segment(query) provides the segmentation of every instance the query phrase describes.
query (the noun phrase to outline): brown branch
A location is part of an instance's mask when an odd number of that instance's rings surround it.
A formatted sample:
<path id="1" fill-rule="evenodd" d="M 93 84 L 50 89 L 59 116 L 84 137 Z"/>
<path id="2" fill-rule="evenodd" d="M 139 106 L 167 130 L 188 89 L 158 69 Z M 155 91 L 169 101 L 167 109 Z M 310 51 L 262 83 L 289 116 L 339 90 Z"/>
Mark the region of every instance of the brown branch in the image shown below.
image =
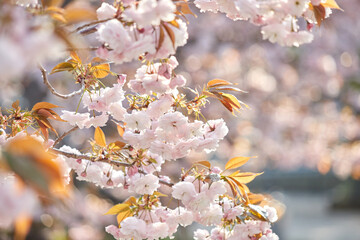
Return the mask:
<path id="1" fill-rule="evenodd" d="M 48 80 L 46 70 L 40 65 L 39 64 L 39 68 L 42 74 L 44 84 L 46 85 L 53 95 L 60 97 L 64 99 L 67 99 L 77 95 L 83 92 L 84 86 L 82 86 L 82 88 L 77 91 L 71 93 L 66 95 L 58 93 L 55 89 L 50 83 Z"/>
<path id="2" fill-rule="evenodd" d="M 67 136 L 67 135 L 76 130 L 80 128 L 77 126 L 76 126 L 72 128 L 56 139 L 53 145 L 54 146 L 55 146 Z"/>
<path id="3" fill-rule="evenodd" d="M 167 182 L 163 180 L 159 179 L 159 183 L 160 183 L 164 185 L 168 185 L 167 186 L 171 187 L 175 184 Z M 146 173 L 144 171 L 140 170 L 137 171 L 140 173 L 146 175 Z"/>
<path id="4" fill-rule="evenodd" d="M 79 48 L 73 47 L 68 47 L 67 46 L 66 51 L 96 51 L 99 47 L 90 46 L 90 47 Z"/>
<path id="5" fill-rule="evenodd" d="M 82 159 L 87 160 L 93 162 L 102 162 L 119 167 L 123 166 L 124 167 L 131 167 L 132 165 L 133 164 L 115 161 L 107 158 L 98 158 L 92 157 L 88 155 L 71 153 L 66 152 L 55 148 L 51 148 L 52 151 L 58 154 L 60 154 L 66 157 L 77 159 Z M 159 182 L 164 185 L 171 187 L 175 184 L 171 183 L 170 183 L 163 180 L 159 179 Z M 141 170 L 139 170 L 139 173 L 146 174 L 146 173 Z"/>
<path id="6" fill-rule="evenodd" d="M 73 31 L 72 33 L 78 32 L 85 28 L 90 27 L 90 26 L 105 22 L 111 20 L 115 18 L 106 18 L 108 19 L 99 20 L 85 24 L 81 26 L 80 26 Z"/>
<path id="7" fill-rule="evenodd" d="M 98 158 L 83 154 L 79 154 L 71 153 L 66 152 L 59 149 L 53 148 L 51 148 L 52 151 L 56 153 L 60 154 L 66 157 L 77 159 L 81 159 L 88 160 L 92 162 L 102 162 L 117 166 L 118 167 L 124 166 L 125 167 L 131 167 L 132 165 L 128 163 L 125 163 L 112 160 L 108 158 Z"/>

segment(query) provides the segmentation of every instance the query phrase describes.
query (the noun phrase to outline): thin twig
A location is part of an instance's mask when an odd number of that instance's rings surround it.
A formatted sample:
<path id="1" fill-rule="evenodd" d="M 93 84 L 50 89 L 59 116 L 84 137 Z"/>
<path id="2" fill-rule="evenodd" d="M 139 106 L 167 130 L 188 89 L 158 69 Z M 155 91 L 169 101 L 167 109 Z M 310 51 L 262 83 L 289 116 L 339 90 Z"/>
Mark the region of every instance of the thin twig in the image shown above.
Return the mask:
<path id="1" fill-rule="evenodd" d="M 108 19 L 99 20 L 85 24 L 77 28 L 72 33 L 78 32 L 83 29 L 91 26 L 97 24 L 102 23 L 113 19 L 115 18 L 106 18 Z"/>
<path id="2" fill-rule="evenodd" d="M 77 126 L 76 126 L 72 128 L 56 139 L 53 145 L 54 146 L 55 146 L 67 136 L 67 135 L 76 130 L 80 128 Z"/>
<path id="3" fill-rule="evenodd" d="M 98 158 L 92 157 L 88 155 L 80 154 L 70 153 L 60 150 L 56 148 L 51 148 L 52 151 L 58 154 L 60 154 L 66 157 L 77 159 L 81 159 L 86 160 L 93 162 L 102 162 L 119 167 L 123 166 L 124 167 L 130 167 L 133 165 L 129 163 L 124 163 L 108 159 L 109 158 Z M 167 182 L 163 180 L 159 179 L 159 183 L 171 187 L 175 184 Z M 140 170 L 139 171 L 140 173 L 145 174 L 147 174 L 146 173 Z"/>
<path id="4" fill-rule="evenodd" d="M 163 180 L 159 179 L 159 183 L 164 184 L 162 185 L 166 185 L 170 187 L 171 187 L 175 184 L 167 182 Z M 146 175 L 146 173 L 141 170 L 138 170 L 139 173 Z"/>
<path id="5" fill-rule="evenodd" d="M 132 165 L 128 163 L 124 163 L 112 160 L 108 158 L 98 158 L 83 154 L 79 154 L 71 153 L 66 152 L 59 149 L 53 148 L 50 149 L 54 152 L 70 158 L 88 160 L 92 162 L 102 162 L 117 166 L 118 167 L 124 166 L 125 167 L 131 167 Z"/>
<path id="6" fill-rule="evenodd" d="M 83 48 L 70 47 L 66 48 L 66 51 L 95 51 L 100 47 L 95 47 L 92 46 Z"/>
<path id="7" fill-rule="evenodd" d="M 159 183 L 160 183 L 169 187 L 171 187 L 175 184 L 167 182 L 163 180 L 159 179 Z"/>
<path id="8" fill-rule="evenodd" d="M 60 97 L 64 99 L 67 99 L 77 95 L 83 92 L 84 86 L 82 86 L 82 88 L 77 91 L 71 93 L 66 95 L 58 93 L 50 83 L 48 80 L 46 70 L 40 65 L 39 64 L 39 68 L 42 74 L 44 84 L 46 85 L 53 95 Z"/>
<path id="9" fill-rule="evenodd" d="M 82 30 L 78 32 L 80 34 L 84 36 L 89 35 L 93 33 L 97 32 L 97 26 L 95 25 L 96 26 L 89 27 Z"/>

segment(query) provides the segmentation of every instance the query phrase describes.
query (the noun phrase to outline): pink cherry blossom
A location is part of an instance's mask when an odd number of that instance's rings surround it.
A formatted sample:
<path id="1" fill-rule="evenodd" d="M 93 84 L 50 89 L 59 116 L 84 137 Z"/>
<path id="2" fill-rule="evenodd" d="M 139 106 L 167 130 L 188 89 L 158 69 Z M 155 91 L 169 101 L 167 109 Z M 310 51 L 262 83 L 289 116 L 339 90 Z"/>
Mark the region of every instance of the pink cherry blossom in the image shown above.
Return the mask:
<path id="1" fill-rule="evenodd" d="M 151 194 L 160 187 L 158 177 L 155 176 L 151 174 L 148 174 L 144 176 L 142 176 L 138 173 L 131 178 L 131 182 L 130 189 L 138 194 Z"/>
<path id="2" fill-rule="evenodd" d="M 102 20 L 111 18 L 115 16 L 117 10 L 111 5 L 107 3 L 103 2 L 101 6 L 101 7 L 96 10 L 98 20 Z"/>
<path id="3" fill-rule="evenodd" d="M 178 199 L 186 203 L 189 203 L 194 197 L 198 193 L 196 193 L 194 184 L 193 184 L 189 182 L 179 182 L 172 187 L 173 190 L 172 195 L 175 199 Z"/>

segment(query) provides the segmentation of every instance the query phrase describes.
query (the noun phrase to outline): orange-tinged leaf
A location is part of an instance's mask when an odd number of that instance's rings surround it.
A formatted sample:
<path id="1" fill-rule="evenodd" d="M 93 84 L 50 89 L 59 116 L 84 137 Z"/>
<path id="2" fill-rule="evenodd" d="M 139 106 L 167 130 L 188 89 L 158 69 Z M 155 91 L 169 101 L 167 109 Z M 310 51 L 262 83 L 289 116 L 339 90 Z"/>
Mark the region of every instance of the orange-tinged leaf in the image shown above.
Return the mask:
<path id="1" fill-rule="evenodd" d="M 189 3 L 183 2 L 179 2 L 175 4 L 180 8 L 180 12 L 182 12 L 184 14 L 190 14 L 194 16 L 195 17 L 197 17 L 197 15 L 192 12 L 188 4 Z"/>
<path id="2" fill-rule="evenodd" d="M 45 140 L 48 140 L 48 129 L 52 130 L 56 135 L 58 135 L 57 132 L 46 118 L 42 117 L 35 116 L 35 118 L 45 138 Z"/>
<path id="3" fill-rule="evenodd" d="M 64 122 L 68 122 L 65 120 L 61 119 L 59 115 L 54 111 L 50 109 L 45 109 L 48 111 L 53 115 L 54 119 L 55 120 Z"/>
<path id="4" fill-rule="evenodd" d="M 50 123 L 46 118 L 40 117 L 36 117 L 36 120 L 42 124 L 47 128 L 52 128 L 51 124 Z"/>
<path id="5" fill-rule="evenodd" d="M 24 240 L 26 237 L 30 229 L 32 223 L 32 219 L 30 216 L 26 215 L 21 215 L 15 219 L 15 233 L 14 240 Z"/>
<path id="6" fill-rule="evenodd" d="M 241 105 L 239 101 L 234 95 L 226 93 L 222 93 L 222 96 L 232 105 L 237 108 L 241 108 Z"/>
<path id="7" fill-rule="evenodd" d="M 66 19 L 67 23 L 72 24 L 81 22 L 85 21 L 96 20 L 96 13 L 93 9 L 79 8 L 76 7 L 72 8 L 73 7 L 65 9 L 64 18 Z"/>
<path id="8" fill-rule="evenodd" d="M 250 193 L 250 191 L 248 187 L 244 184 L 238 183 L 240 184 L 237 184 L 242 194 L 245 198 L 245 199 L 248 203 L 249 200 L 248 199 L 248 193 Z"/>
<path id="9" fill-rule="evenodd" d="M 126 203 L 130 205 L 135 205 L 137 200 L 135 197 L 132 196 L 128 198 L 125 202 Z"/>
<path id="10" fill-rule="evenodd" d="M 51 18 L 56 21 L 66 24 L 67 22 L 67 21 L 64 17 L 64 15 L 59 13 L 53 12 L 54 13 L 50 13 Z"/>
<path id="11" fill-rule="evenodd" d="M 45 7 L 60 6 L 63 4 L 64 0 L 41 0 L 42 5 L 45 9 Z"/>
<path id="12" fill-rule="evenodd" d="M 238 88 L 230 86 L 214 86 L 216 87 L 212 87 L 211 91 L 220 91 L 218 92 L 227 91 L 242 92 L 246 93 L 246 91 L 244 91 Z"/>
<path id="13" fill-rule="evenodd" d="M 208 161 L 200 161 L 193 164 L 196 165 L 201 165 L 207 167 L 209 170 L 211 167 L 211 163 Z"/>
<path id="14" fill-rule="evenodd" d="M 119 125 L 117 125 L 117 130 L 120 136 L 122 137 L 125 131 L 125 128 Z"/>
<path id="15" fill-rule="evenodd" d="M 253 157 L 237 157 L 230 159 L 226 164 L 225 166 L 225 170 L 232 169 L 240 167 L 245 164 L 248 160 L 252 158 Z"/>
<path id="16" fill-rule="evenodd" d="M 59 72 L 66 71 L 70 71 L 74 70 L 74 66 L 71 63 L 67 62 L 64 62 L 57 64 L 52 70 L 50 74 L 53 74 Z"/>
<path id="17" fill-rule="evenodd" d="M 105 215 L 116 215 L 120 213 L 125 212 L 130 210 L 130 205 L 126 203 L 121 203 L 123 204 L 119 204 L 115 205 L 108 210 L 109 211 L 104 214 Z"/>
<path id="18" fill-rule="evenodd" d="M 70 54 L 71 58 L 76 62 L 81 64 L 82 62 L 80 58 L 76 52 L 75 51 L 71 51 Z"/>
<path id="19" fill-rule="evenodd" d="M 313 10 L 315 17 L 318 26 L 321 26 L 322 21 L 324 20 L 326 15 L 326 11 L 324 6 L 320 4 L 321 5 L 314 6 L 313 4 Z"/>
<path id="20" fill-rule="evenodd" d="M 49 136 L 48 127 L 41 122 L 42 121 L 37 121 L 37 122 L 44 137 L 47 142 Z"/>
<path id="21" fill-rule="evenodd" d="M 240 187 L 243 188 L 246 193 L 250 193 L 250 191 L 248 187 L 246 187 L 248 186 L 244 184 L 240 184 Z"/>
<path id="22" fill-rule="evenodd" d="M 250 191 L 246 191 L 247 188 L 246 185 L 240 183 L 235 179 L 233 177 L 229 177 L 230 180 L 233 181 L 234 185 L 236 188 L 238 195 L 243 199 L 241 200 L 248 204 L 249 202 L 249 200 L 247 194 Z M 246 188 L 243 187 L 245 186 Z"/>
<path id="23" fill-rule="evenodd" d="M 216 95 L 212 93 L 207 91 L 203 91 L 202 93 L 207 96 L 210 97 L 218 98 L 217 97 Z"/>
<path id="24" fill-rule="evenodd" d="M 96 66 L 91 67 L 91 70 L 95 78 L 100 78 L 98 79 L 104 78 L 109 74 L 110 70 L 110 65 L 107 63 L 103 63 L 105 64 L 101 64 Z"/>
<path id="25" fill-rule="evenodd" d="M 215 91 L 209 90 L 215 97 L 216 98 L 232 113 L 234 114 L 236 109 L 236 111 L 238 111 L 242 108 L 241 104 L 242 104 L 246 107 L 249 108 L 247 105 L 237 99 L 234 95 L 226 93 Z"/>
<path id="26" fill-rule="evenodd" d="M 232 180 L 228 178 L 225 178 L 226 182 L 228 183 L 234 197 L 236 197 L 238 194 L 237 190 L 236 190 L 234 182 L 230 181 Z"/>
<path id="27" fill-rule="evenodd" d="M 120 223 L 125 219 L 128 217 L 134 216 L 133 215 L 133 213 L 129 210 L 130 211 L 123 212 L 118 214 L 117 217 L 117 221 L 120 227 Z"/>
<path id="28" fill-rule="evenodd" d="M 309 10 L 313 11 L 314 10 L 313 6 L 311 2 L 309 2 L 309 6 L 308 4 Z"/>
<path id="29" fill-rule="evenodd" d="M 222 99 L 220 99 L 220 101 L 230 112 L 234 114 L 234 110 L 233 107 L 229 102 Z"/>
<path id="30" fill-rule="evenodd" d="M 159 39 L 158 44 L 156 48 L 157 52 L 162 46 L 165 38 L 164 30 L 162 25 L 160 25 Z"/>
<path id="31" fill-rule="evenodd" d="M 100 127 L 95 128 L 94 139 L 97 144 L 102 147 L 106 147 L 106 141 L 105 136 L 103 132 Z"/>
<path id="32" fill-rule="evenodd" d="M 55 130 L 51 124 L 46 118 L 37 116 L 34 116 L 36 120 L 40 127 L 44 127 L 45 128 L 50 129 L 57 135 L 58 135 L 56 130 Z M 46 139 L 47 141 L 47 138 Z"/>
<path id="33" fill-rule="evenodd" d="M 176 41 L 174 32 L 173 31 L 166 23 L 163 23 L 163 27 L 164 27 L 172 43 L 174 50 L 175 48 L 175 41 Z"/>
<path id="34" fill-rule="evenodd" d="M 63 13 L 64 15 L 64 11 L 65 12 L 63 8 L 58 7 L 54 6 L 51 6 L 47 8 L 46 7 L 45 12 L 49 14 L 53 19 L 62 23 L 66 23 L 66 18 L 65 20 Z"/>
<path id="35" fill-rule="evenodd" d="M 261 194 L 257 194 L 249 193 L 248 196 L 250 203 L 256 205 L 260 204 L 264 199 L 264 196 Z"/>
<path id="36" fill-rule="evenodd" d="M 241 170 L 239 170 L 236 171 L 231 174 L 227 176 L 230 177 L 237 175 L 240 171 Z"/>
<path id="37" fill-rule="evenodd" d="M 116 141 L 115 143 L 114 141 L 114 145 L 120 148 L 120 149 L 124 147 L 126 144 L 125 143 L 120 141 Z"/>
<path id="38" fill-rule="evenodd" d="M 16 100 L 16 101 L 12 103 L 12 107 L 15 109 L 17 109 L 19 106 L 19 100 Z"/>
<path id="39" fill-rule="evenodd" d="M 175 20 L 177 19 L 175 19 L 169 22 L 168 23 L 175 27 L 179 29 L 180 25 L 179 27 L 179 23 Z"/>
<path id="40" fill-rule="evenodd" d="M 162 193 L 157 191 L 156 191 L 152 194 L 157 196 L 160 197 L 167 197 L 168 195 Z"/>
<path id="41" fill-rule="evenodd" d="M 98 57 L 94 57 L 91 61 L 92 65 L 95 66 L 101 64 L 102 64 L 107 61 L 103 59 Z"/>
<path id="42" fill-rule="evenodd" d="M 212 80 L 207 83 L 207 87 L 210 88 L 215 86 L 213 85 L 231 85 L 233 84 L 225 80 L 219 79 L 214 79 Z"/>
<path id="43" fill-rule="evenodd" d="M 266 211 L 262 208 L 256 205 L 248 204 L 249 210 L 249 211 L 253 216 L 256 220 L 267 221 L 269 221 L 266 215 L 267 215 Z"/>
<path id="44" fill-rule="evenodd" d="M 59 106 L 46 102 L 40 102 L 38 103 L 37 103 L 33 106 L 32 111 L 35 111 L 39 109 L 46 108 L 44 109 L 58 108 Z"/>
<path id="45" fill-rule="evenodd" d="M 321 5 L 324 5 L 322 6 L 335 9 L 342 10 L 344 9 L 341 9 L 335 0 L 326 0 L 326 1 L 325 3 L 321 3 Z"/>
<path id="46" fill-rule="evenodd" d="M 24 183 L 34 188 L 44 194 L 58 194 L 53 192 L 55 186 L 57 191 L 61 185 L 64 190 L 64 185 L 65 185 L 62 172 L 57 162 L 53 161 L 54 155 L 46 151 L 43 145 L 38 141 L 31 137 L 22 137 L 11 141 L 6 148 L 4 155 L 7 164 L 18 177 L 23 180 Z"/>
<path id="47" fill-rule="evenodd" d="M 38 109 L 36 113 L 38 116 L 51 119 L 55 119 L 53 116 L 47 109 L 41 108 L 42 109 Z"/>
<path id="48" fill-rule="evenodd" d="M 48 13 L 53 12 L 62 14 L 64 13 L 64 9 L 60 7 L 53 6 L 51 6 L 47 8 L 46 7 L 45 12 Z"/>
<path id="49" fill-rule="evenodd" d="M 243 184 L 246 184 L 250 182 L 256 178 L 258 176 L 262 174 L 263 174 L 263 172 L 261 173 L 242 172 L 239 173 L 231 177 L 237 180 L 237 181 Z"/>

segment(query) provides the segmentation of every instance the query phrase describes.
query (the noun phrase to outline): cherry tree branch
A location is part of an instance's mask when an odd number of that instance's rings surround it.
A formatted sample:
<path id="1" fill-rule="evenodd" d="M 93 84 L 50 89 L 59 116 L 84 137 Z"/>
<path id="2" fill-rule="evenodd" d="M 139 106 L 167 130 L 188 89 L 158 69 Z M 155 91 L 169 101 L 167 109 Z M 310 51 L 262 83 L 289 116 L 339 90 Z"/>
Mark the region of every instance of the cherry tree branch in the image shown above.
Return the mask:
<path id="1" fill-rule="evenodd" d="M 93 162 L 102 162 L 119 167 L 132 167 L 132 164 L 115 161 L 108 158 L 96 158 L 88 155 L 82 154 L 69 153 L 56 148 L 51 148 L 52 151 L 58 154 L 60 154 L 66 157 L 70 158 L 87 160 Z M 159 183 L 171 187 L 175 184 L 167 182 L 163 180 L 159 179 Z M 144 171 L 140 170 L 139 169 L 139 173 L 143 174 L 147 174 Z"/>
<path id="2" fill-rule="evenodd" d="M 76 126 L 72 128 L 56 139 L 53 145 L 54 146 L 55 146 L 67 136 L 67 135 L 76 130 L 80 128 L 77 126 Z"/>
<path id="3" fill-rule="evenodd" d="M 84 86 L 82 86 L 82 88 L 77 91 L 73 92 L 69 94 L 62 94 L 58 93 L 55 89 L 50 83 L 48 80 L 47 75 L 47 73 L 45 69 L 40 65 L 39 64 L 39 68 L 42 74 L 44 84 L 46 85 L 53 95 L 54 94 L 56 96 L 61 97 L 59 98 L 67 99 L 77 95 L 83 92 Z"/>
<path id="4" fill-rule="evenodd" d="M 74 47 L 70 47 L 66 48 L 66 51 L 95 51 L 100 47 L 88 46 L 90 47 L 78 48 Z"/>
<path id="5" fill-rule="evenodd" d="M 104 19 L 91 22 L 78 27 L 78 28 L 75 29 L 72 33 L 78 32 L 85 28 L 87 28 L 93 25 L 94 25 L 108 21 L 113 19 L 115 18 L 106 18 L 108 19 Z"/>

